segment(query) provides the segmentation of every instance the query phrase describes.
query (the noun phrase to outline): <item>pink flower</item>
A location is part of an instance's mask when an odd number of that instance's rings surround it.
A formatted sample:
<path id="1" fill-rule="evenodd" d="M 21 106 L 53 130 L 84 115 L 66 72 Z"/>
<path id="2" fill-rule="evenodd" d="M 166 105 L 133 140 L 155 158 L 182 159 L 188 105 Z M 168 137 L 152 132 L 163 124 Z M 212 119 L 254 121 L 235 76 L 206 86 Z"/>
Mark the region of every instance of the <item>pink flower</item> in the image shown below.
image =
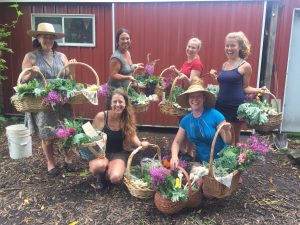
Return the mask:
<path id="1" fill-rule="evenodd" d="M 59 127 L 61 128 L 57 128 L 56 131 L 56 136 L 61 139 L 65 139 L 64 140 L 68 139 L 69 135 L 69 131 L 68 129 L 64 127 Z"/>
<path id="2" fill-rule="evenodd" d="M 245 160 L 247 156 L 247 154 L 245 153 L 241 153 L 239 156 L 238 162 L 239 164 L 240 165 L 245 162 Z"/>

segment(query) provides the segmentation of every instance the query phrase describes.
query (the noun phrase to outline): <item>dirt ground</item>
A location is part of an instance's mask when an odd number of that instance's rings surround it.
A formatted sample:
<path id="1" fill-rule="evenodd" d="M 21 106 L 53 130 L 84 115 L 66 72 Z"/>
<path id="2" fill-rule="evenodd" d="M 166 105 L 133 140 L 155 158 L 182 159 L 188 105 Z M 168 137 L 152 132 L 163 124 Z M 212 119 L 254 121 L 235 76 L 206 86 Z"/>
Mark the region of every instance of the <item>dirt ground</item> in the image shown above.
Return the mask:
<path id="1" fill-rule="evenodd" d="M 9 155 L 8 145 L 4 128 L 0 128 L 0 135 L 0 219 L 0 224 L 4 225 L 21 224 L 120 224 L 220 224 L 228 225 L 241 224 L 277 224 L 300 225 L 300 207 L 299 166 L 283 152 L 273 149 L 267 156 L 265 161 L 258 161 L 251 165 L 243 175 L 243 183 L 237 191 L 227 198 L 216 200 L 203 200 L 200 207 L 193 209 L 185 209 L 176 215 L 168 216 L 161 213 L 157 210 L 152 199 L 145 200 L 132 197 L 124 184 L 113 186 L 103 192 L 96 192 L 91 185 L 93 181 L 92 177 L 83 173 L 87 169 L 87 165 L 79 159 L 75 159 L 76 164 L 79 171 L 74 173 L 68 173 L 64 171 L 57 177 L 51 178 L 47 175 L 45 160 L 37 138 L 33 136 L 33 155 L 27 159 L 12 160 Z M 175 130 L 149 129 L 140 130 L 139 136 L 159 146 L 163 153 L 170 150 L 170 145 L 175 135 Z M 299 141 L 295 139 L 289 139 L 289 148 L 300 149 Z M 135 157 L 133 165 L 143 157 L 153 153 L 143 152 Z M 63 162 L 61 154 L 57 153 L 56 157 L 60 166 Z"/>

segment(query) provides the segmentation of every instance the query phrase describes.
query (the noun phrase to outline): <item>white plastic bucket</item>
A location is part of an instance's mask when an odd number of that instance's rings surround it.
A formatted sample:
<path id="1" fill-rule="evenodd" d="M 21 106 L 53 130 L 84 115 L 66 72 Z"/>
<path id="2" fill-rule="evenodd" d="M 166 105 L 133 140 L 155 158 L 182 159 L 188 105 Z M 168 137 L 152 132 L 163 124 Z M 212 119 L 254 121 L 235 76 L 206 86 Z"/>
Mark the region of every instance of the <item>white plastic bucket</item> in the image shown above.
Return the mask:
<path id="1" fill-rule="evenodd" d="M 17 124 L 15 125 L 11 125 L 7 127 L 6 128 L 6 134 L 8 141 L 9 153 L 11 158 L 14 159 L 19 159 L 29 157 L 32 155 L 32 140 L 29 129 L 28 129 L 23 125 L 25 124 Z"/>

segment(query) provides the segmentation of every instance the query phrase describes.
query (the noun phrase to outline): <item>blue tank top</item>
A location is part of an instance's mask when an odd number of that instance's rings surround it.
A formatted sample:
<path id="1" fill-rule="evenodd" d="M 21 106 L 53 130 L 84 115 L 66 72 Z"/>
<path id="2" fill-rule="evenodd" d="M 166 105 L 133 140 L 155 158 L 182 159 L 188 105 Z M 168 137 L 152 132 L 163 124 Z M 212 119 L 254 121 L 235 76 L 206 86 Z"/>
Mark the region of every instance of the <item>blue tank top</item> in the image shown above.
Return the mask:
<path id="1" fill-rule="evenodd" d="M 238 71 L 239 66 L 237 68 L 230 70 L 224 71 L 226 70 L 222 69 L 220 74 L 217 79 L 219 84 L 219 88 L 218 101 L 222 104 L 233 106 L 238 106 L 244 102 L 244 94 L 243 81 L 243 77 Z"/>
<path id="2" fill-rule="evenodd" d="M 104 112 L 105 118 L 105 125 L 102 130 L 103 132 L 107 134 L 106 151 L 108 153 L 115 153 L 122 152 L 123 150 L 123 134 L 122 130 L 117 131 L 113 131 L 109 128 L 108 123 L 108 112 L 106 111 Z"/>

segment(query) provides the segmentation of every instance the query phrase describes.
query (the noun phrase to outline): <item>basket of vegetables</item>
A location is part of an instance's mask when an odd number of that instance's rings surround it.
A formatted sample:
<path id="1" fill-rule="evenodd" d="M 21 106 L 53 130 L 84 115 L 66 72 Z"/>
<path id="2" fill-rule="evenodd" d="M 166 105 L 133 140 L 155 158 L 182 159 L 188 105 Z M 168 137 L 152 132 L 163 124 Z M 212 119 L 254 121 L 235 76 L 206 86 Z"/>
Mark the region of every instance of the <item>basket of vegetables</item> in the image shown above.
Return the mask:
<path id="1" fill-rule="evenodd" d="M 132 161 L 134 156 L 140 151 L 142 147 L 140 146 L 134 150 L 130 155 L 128 159 L 127 164 L 126 172 L 124 176 L 124 182 L 128 189 L 131 194 L 132 195 L 138 198 L 145 199 L 150 198 L 154 196 L 155 192 L 150 185 L 150 181 L 149 168 L 153 163 L 157 163 L 153 160 L 145 160 L 145 163 L 137 166 L 132 166 Z M 149 147 L 154 148 L 157 152 L 154 157 L 158 157 L 158 162 L 161 162 L 161 152 L 159 146 L 152 144 L 151 143 Z"/>
<path id="2" fill-rule="evenodd" d="M 187 114 L 189 112 L 188 109 L 184 108 L 181 107 L 176 101 L 176 97 L 184 92 L 184 89 L 176 85 L 176 83 L 178 79 L 178 77 L 176 77 L 173 82 L 168 96 L 159 103 L 160 111 L 165 114 L 175 116 L 183 116 Z"/>
<path id="3" fill-rule="evenodd" d="M 138 113 L 145 112 L 149 109 L 150 100 L 148 98 L 142 91 L 141 93 L 138 86 L 133 87 L 132 84 L 132 82 L 131 81 L 128 85 L 127 90 L 129 99 L 134 110 L 134 111 Z"/>
<path id="4" fill-rule="evenodd" d="M 47 94 L 45 89 L 47 85 L 47 82 L 44 76 L 41 72 L 36 72 L 41 76 L 42 80 L 42 83 L 44 87 L 41 87 L 41 84 L 35 79 L 32 80 L 27 83 L 21 84 L 22 77 L 28 72 L 33 70 L 31 69 L 33 68 L 25 68 L 20 74 L 17 81 L 16 94 L 11 97 L 11 101 L 14 106 L 18 112 L 35 112 L 44 111 L 50 109 L 50 107 L 44 104 L 43 103 L 43 96 Z"/>
<path id="5" fill-rule="evenodd" d="M 270 92 L 266 94 L 268 94 L 275 99 L 276 106 L 275 110 L 266 100 L 262 101 L 259 99 L 262 97 L 262 93 L 258 93 L 255 99 L 249 102 L 244 103 L 239 106 L 237 113 L 239 119 L 244 121 L 251 127 L 258 131 L 265 132 L 269 132 L 274 130 L 275 129 L 279 129 L 282 121 L 282 114 L 280 111 L 278 101 L 276 97 L 271 93 Z"/>
<path id="6" fill-rule="evenodd" d="M 97 92 L 100 87 L 100 82 L 99 77 L 97 73 L 92 67 L 85 63 L 81 62 L 73 62 L 66 64 L 59 72 L 56 78 L 60 78 L 60 77 L 65 70 L 65 69 L 71 65 L 81 65 L 86 67 L 90 70 L 91 70 L 95 78 L 96 82 L 96 84 L 90 85 L 85 88 L 83 88 L 80 90 L 74 90 L 71 97 L 69 99 L 69 103 L 72 104 L 78 104 L 91 103 L 95 105 L 98 105 L 98 97 Z"/>
<path id="7" fill-rule="evenodd" d="M 226 123 L 222 123 L 218 128 L 214 136 L 211 148 L 209 163 L 209 174 L 203 177 L 203 192 L 217 198 L 223 198 L 230 195 L 233 192 L 238 188 L 240 176 L 241 176 L 241 171 L 236 169 L 235 169 L 237 165 L 238 161 L 236 159 L 236 153 L 232 158 L 231 156 L 228 158 L 233 159 L 234 163 L 229 162 L 226 165 L 228 164 L 233 165 L 231 169 L 234 171 L 229 171 L 232 177 L 231 183 L 229 187 L 225 185 L 218 180 L 217 180 L 215 176 L 214 169 L 216 169 L 216 165 L 218 161 L 224 164 L 221 167 L 221 169 L 225 168 L 224 163 L 226 163 L 226 160 L 221 159 L 213 160 L 214 153 L 216 141 L 220 131 L 225 124 Z M 234 145 L 235 141 L 233 127 L 231 127 L 232 139 L 232 146 Z"/>

